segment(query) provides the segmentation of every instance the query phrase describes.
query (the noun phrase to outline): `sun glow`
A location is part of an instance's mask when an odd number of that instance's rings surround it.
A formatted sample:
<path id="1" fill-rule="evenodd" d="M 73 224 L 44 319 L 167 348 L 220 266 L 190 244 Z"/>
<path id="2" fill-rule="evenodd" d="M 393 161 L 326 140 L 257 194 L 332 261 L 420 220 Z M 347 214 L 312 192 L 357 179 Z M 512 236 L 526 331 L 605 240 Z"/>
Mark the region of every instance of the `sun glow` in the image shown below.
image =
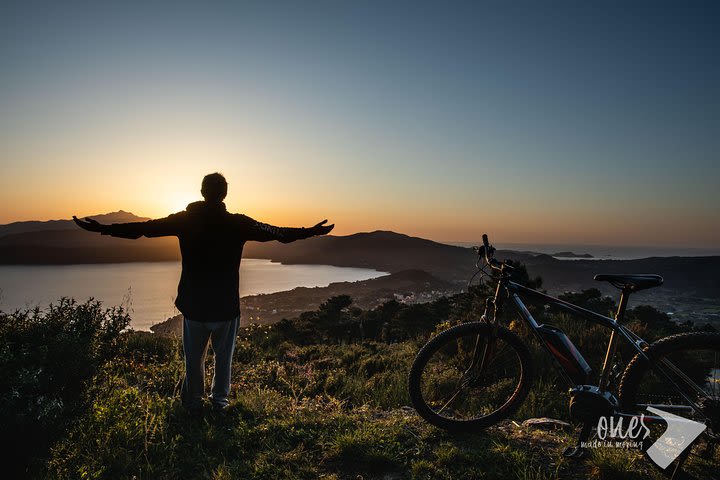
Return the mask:
<path id="1" fill-rule="evenodd" d="M 164 202 L 163 209 L 167 211 L 167 214 L 174 213 L 185 210 L 188 204 L 201 199 L 199 195 L 193 195 L 192 193 L 184 192 L 178 192 L 168 196 Z"/>

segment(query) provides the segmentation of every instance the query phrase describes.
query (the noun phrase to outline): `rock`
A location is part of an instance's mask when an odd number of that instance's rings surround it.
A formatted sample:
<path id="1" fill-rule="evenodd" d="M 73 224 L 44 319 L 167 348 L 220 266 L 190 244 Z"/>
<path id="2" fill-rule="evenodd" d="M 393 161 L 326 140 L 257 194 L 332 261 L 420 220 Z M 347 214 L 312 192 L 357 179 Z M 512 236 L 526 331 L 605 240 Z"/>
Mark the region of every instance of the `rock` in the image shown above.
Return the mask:
<path id="1" fill-rule="evenodd" d="M 548 429 L 571 429 L 572 425 L 566 422 L 556 419 L 545 417 L 541 417 L 535 418 L 528 419 L 522 422 L 523 426 L 531 428 Z"/>
<path id="2" fill-rule="evenodd" d="M 402 406 L 398 409 L 402 414 L 407 415 L 416 415 L 416 411 L 413 407 L 409 406 Z"/>

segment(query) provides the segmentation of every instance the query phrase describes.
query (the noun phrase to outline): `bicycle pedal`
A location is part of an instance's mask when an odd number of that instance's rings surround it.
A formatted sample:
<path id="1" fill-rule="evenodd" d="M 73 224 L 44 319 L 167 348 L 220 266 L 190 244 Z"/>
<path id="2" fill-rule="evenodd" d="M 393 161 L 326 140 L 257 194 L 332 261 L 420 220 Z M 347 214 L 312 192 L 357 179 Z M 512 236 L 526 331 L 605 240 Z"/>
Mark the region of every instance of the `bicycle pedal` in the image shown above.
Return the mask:
<path id="1" fill-rule="evenodd" d="M 580 446 L 572 446 L 565 449 L 562 454 L 564 457 L 579 460 L 584 459 L 588 457 L 590 453 L 588 449 Z"/>

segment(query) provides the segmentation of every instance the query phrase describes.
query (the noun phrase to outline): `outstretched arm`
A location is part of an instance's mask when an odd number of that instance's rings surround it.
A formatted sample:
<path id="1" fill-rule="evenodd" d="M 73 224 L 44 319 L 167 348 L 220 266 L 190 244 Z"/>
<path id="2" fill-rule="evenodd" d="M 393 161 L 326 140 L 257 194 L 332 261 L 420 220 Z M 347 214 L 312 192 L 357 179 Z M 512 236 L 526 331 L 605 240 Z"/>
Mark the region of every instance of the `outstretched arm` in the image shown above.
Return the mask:
<path id="1" fill-rule="evenodd" d="M 243 216 L 247 240 L 258 241 L 262 242 L 276 240 L 282 243 L 289 243 L 298 240 L 329 233 L 334 228 L 334 224 L 326 225 L 327 221 L 326 219 L 309 228 L 278 227 L 253 220 L 249 217 Z"/>
<path id="2" fill-rule="evenodd" d="M 169 236 L 177 235 L 181 226 L 182 212 L 161 219 L 151 220 L 144 222 L 116 223 L 109 225 L 101 224 L 95 220 L 86 217 L 84 221 L 73 215 L 73 219 L 77 225 L 86 230 L 116 237 L 131 239 L 136 239 L 142 236 L 150 237 Z"/>
<path id="3" fill-rule="evenodd" d="M 88 217 L 85 218 L 85 220 L 78 219 L 74 214 L 73 219 L 76 224 L 85 230 L 93 232 L 97 232 L 101 233 L 109 226 L 101 224 L 95 220 Z"/>

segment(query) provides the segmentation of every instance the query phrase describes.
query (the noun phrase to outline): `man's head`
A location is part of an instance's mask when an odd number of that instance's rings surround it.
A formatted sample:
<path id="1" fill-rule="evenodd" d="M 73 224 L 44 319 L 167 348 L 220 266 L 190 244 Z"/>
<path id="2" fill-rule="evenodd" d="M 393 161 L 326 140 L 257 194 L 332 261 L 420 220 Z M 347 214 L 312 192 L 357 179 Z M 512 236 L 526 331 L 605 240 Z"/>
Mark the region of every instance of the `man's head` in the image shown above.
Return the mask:
<path id="1" fill-rule="evenodd" d="M 227 184 L 226 180 L 222 174 L 216 172 L 205 176 L 202 182 L 201 193 L 205 200 L 209 202 L 216 203 L 222 202 L 227 193 Z"/>

